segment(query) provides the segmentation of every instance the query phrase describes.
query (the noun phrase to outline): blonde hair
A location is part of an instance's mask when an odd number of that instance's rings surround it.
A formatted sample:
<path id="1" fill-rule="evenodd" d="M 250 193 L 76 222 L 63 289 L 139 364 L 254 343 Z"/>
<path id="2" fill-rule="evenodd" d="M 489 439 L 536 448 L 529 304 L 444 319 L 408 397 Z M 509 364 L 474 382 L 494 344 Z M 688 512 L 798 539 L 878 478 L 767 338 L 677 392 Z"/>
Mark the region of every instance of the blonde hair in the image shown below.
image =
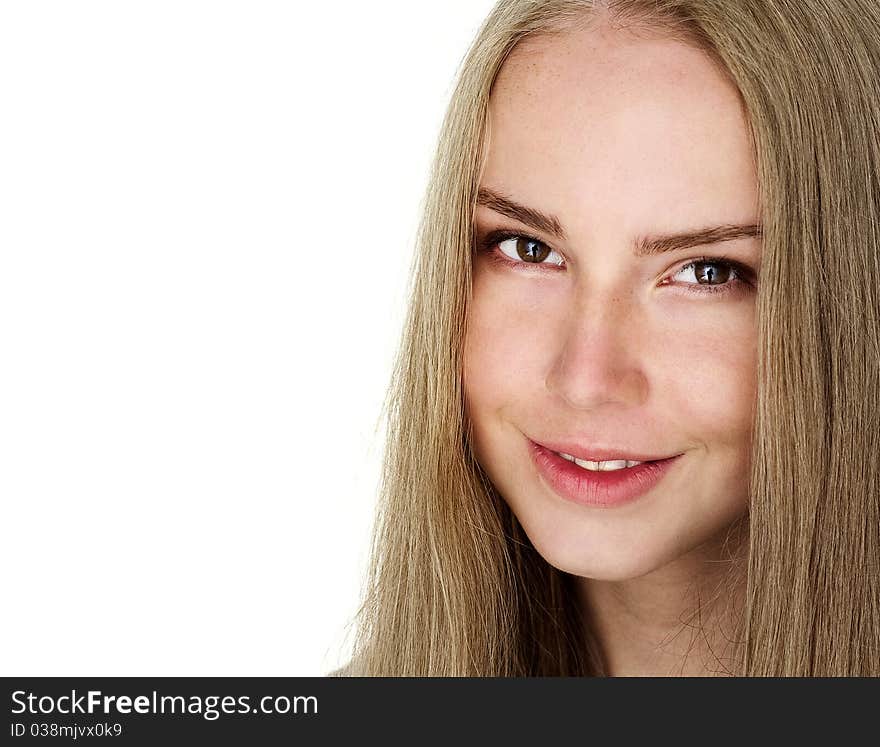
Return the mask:
<path id="1" fill-rule="evenodd" d="M 511 50 L 527 36 L 552 34 L 600 20 L 673 38 L 700 48 L 718 64 L 740 92 L 755 151 L 763 230 L 761 281 L 758 291 L 758 391 L 754 417 L 748 530 L 742 563 L 730 565 L 730 584 L 742 573 L 745 593 L 738 635 L 742 651 L 728 673 L 749 676 L 880 676 L 880 180 L 880 7 L 872 0 L 766 0 L 760 3 L 731 3 L 726 0 L 500 0 L 486 19 L 462 64 L 444 122 L 423 205 L 409 308 L 386 402 L 387 441 L 370 565 L 358 616 L 354 653 L 345 674 L 376 676 L 579 676 L 605 674 L 601 651 L 574 601 L 569 577 L 541 558 L 474 458 L 462 392 L 461 359 L 470 288 L 470 259 L 476 194 L 486 154 L 487 111 L 493 81 Z"/>

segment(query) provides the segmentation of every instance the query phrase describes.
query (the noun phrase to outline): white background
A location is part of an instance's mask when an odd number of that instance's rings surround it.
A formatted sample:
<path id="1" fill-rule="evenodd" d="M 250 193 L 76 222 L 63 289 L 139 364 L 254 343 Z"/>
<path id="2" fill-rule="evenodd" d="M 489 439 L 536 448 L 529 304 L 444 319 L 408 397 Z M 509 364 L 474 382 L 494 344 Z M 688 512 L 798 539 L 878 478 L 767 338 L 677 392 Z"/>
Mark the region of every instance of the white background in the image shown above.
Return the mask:
<path id="1" fill-rule="evenodd" d="M 30 0 L 0 4 L 0 591 L 0 675 L 322 675 L 346 660 L 345 626 L 355 611 L 365 566 L 383 443 L 379 417 L 402 322 L 418 212 L 438 130 L 459 63 L 492 2 L 485 0 L 308 3 L 247 1 L 41 2 Z"/>

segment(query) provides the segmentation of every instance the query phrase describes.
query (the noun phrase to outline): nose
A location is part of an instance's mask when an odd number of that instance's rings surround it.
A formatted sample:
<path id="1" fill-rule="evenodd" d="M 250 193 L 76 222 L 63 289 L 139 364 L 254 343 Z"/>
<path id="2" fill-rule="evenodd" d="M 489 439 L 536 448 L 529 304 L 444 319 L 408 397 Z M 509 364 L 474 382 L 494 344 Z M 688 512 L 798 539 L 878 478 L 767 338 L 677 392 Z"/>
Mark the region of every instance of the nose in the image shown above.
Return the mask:
<path id="1" fill-rule="evenodd" d="M 636 406 L 644 402 L 648 392 L 648 382 L 644 367 L 646 355 L 644 333 L 644 320 L 640 318 L 633 304 L 625 301 L 620 295 L 603 294 L 581 300 L 571 308 L 570 314 L 559 324 L 553 357 L 545 381 L 546 388 L 573 409 L 592 410 L 603 405 Z"/>

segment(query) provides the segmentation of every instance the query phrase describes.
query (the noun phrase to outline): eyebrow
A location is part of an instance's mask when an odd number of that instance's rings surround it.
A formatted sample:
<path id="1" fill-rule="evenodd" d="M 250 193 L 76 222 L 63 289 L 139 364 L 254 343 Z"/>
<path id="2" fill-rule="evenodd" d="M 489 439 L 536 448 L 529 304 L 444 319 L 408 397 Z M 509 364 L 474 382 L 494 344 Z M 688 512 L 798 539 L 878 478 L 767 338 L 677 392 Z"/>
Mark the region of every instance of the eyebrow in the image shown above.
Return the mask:
<path id="1" fill-rule="evenodd" d="M 746 224 L 742 225 L 725 224 L 677 233 L 637 238 L 633 245 L 633 253 L 638 257 L 650 256 L 673 251 L 743 238 L 763 236 L 761 224 Z M 558 217 L 522 205 L 488 188 L 482 187 L 478 190 L 477 203 L 563 241 L 567 239 Z"/>

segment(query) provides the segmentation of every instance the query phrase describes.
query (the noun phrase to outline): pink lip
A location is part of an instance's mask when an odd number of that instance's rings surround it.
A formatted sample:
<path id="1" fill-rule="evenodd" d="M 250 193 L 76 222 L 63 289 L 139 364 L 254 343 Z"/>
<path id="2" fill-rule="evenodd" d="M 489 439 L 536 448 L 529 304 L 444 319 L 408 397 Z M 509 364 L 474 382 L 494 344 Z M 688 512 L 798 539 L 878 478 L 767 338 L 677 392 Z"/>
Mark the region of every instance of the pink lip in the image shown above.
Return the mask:
<path id="1" fill-rule="evenodd" d="M 681 455 L 655 461 L 616 471 L 589 471 L 561 457 L 552 450 L 530 441 L 530 453 L 541 477 L 562 497 L 573 502 L 592 507 L 615 507 L 629 503 L 644 495 L 658 484 Z"/>

